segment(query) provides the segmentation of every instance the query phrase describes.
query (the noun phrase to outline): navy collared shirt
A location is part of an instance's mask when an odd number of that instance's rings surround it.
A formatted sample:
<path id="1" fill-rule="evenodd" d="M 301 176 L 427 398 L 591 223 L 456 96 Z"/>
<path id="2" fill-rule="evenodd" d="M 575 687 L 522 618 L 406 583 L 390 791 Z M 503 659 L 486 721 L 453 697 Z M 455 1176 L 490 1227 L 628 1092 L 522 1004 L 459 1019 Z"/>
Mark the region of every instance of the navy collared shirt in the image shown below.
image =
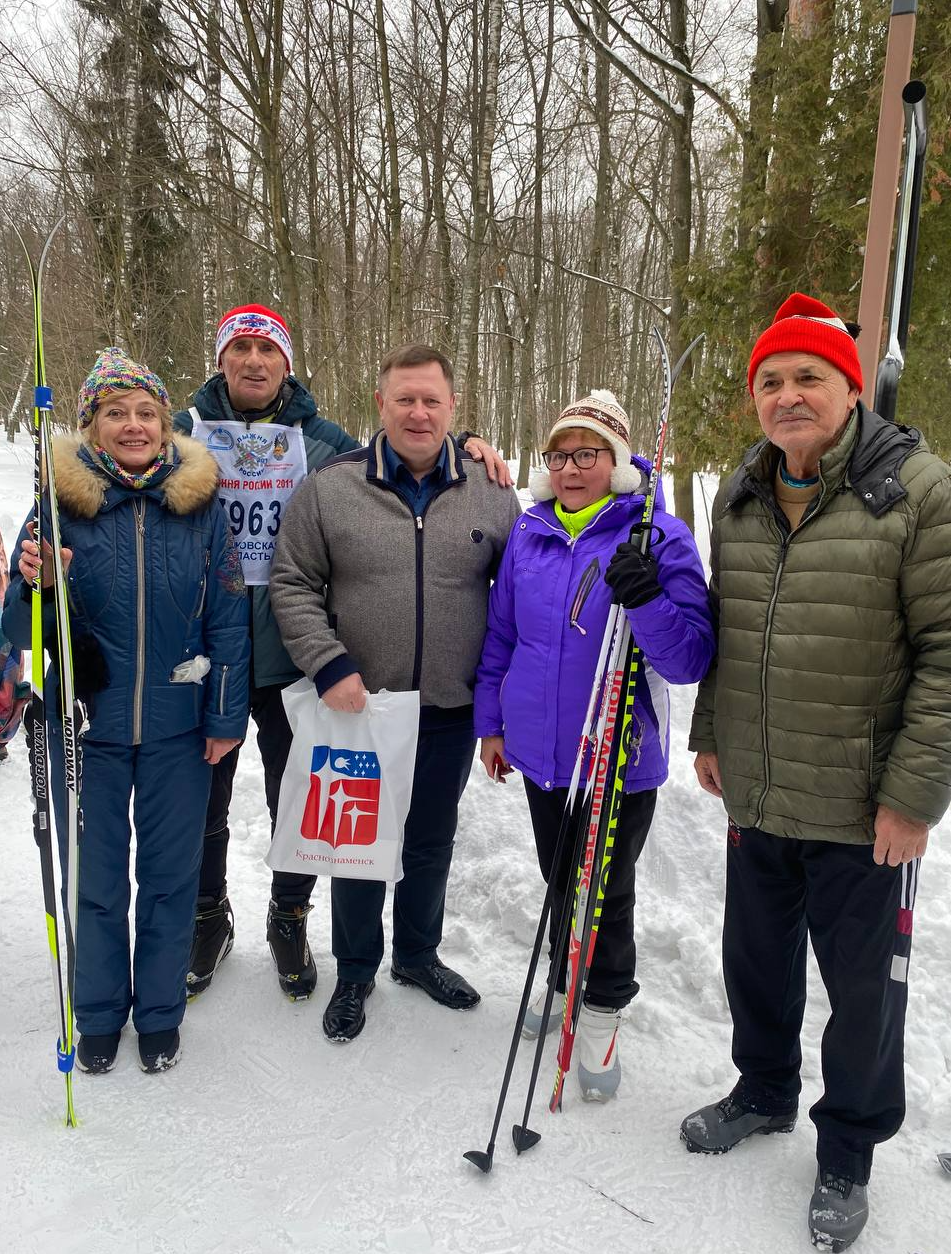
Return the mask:
<path id="1" fill-rule="evenodd" d="M 418 517 L 423 514 L 433 496 L 448 482 L 448 461 L 445 440 L 442 445 L 435 467 L 418 482 L 385 437 L 382 444 L 388 478 L 404 498 Z"/>

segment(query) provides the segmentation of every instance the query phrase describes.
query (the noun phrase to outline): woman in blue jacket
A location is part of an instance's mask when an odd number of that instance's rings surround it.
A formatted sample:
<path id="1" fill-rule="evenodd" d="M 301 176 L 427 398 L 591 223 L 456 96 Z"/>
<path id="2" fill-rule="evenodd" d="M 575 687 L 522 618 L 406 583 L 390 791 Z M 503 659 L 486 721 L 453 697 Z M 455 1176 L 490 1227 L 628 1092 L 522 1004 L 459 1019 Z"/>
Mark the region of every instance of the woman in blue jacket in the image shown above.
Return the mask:
<path id="1" fill-rule="evenodd" d="M 704 572 L 688 527 L 665 511 L 659 484 L 649 557 L 627 540 L 643 515 L 646 460 L 631 457 L 627 417 L 611 393 L 597 392 L 567 407 L 552 427 L 544 453 L 547 472 L 533 477 L 531 489 L 537 503 L 514 524 L 490 598 L 487 629 L 475 690 L 475 730 L 482 738 L 481 760 L 491 777 L 498 758 L 522 771 L 541 871 L 547 882 L 554 874 L 551 944 L 566 892 L 574 889 L 574 868 L 553 865 L 555 846 L 612 598 L 624 605 L 644 660 L 636 676 L 633 738 L 610 875 L 576 1043 L 579 1079 L 584 1098 L 604 1101 L 614 1094 L 621 1078 L 616 1036 L 622 1010 L 637 993 L 633 923 L 635 863 L 649 831 L 659 785 L 667 778 L 669 730 L 668 683 L 694 683 L 704 676 L 715 651 Z M 524 1035 L 538 1036 L 544 992 L 526 1014 Z M 554 972 L 557 990 L 565 991 L 565 969 Z M 556 1012 L 548 1028 L 561 1021 Z"/>
<path id="2" fill-rule="evenodd" d="M 249 643 L 246 600 L 237 556 L 216 494 L 217 464 L 197 442 L 174 434 L 167 393 L 160 379 L 112 347 L 100 354 L 79 395 L 79 436 L 56 439 L 53 452 L 78 692 L 87 702 L 88 728 L 82 742 L 82 805 L 85 825 L 80 842 L 74 1007 L 80 1035 L 76 1061 L 85 1072 L 104 1073 L 115 1065 L 121 1032 L 131 1011 L 143 1071 L 164 1071 L 177 1062 L 211 768 L 246 733 Z M 30 587 L 40 563 L 37 548 L 24 527 L 13 560 L 18 569 L 5 600 L 3 631 L 22 648 L 30 645 Z M 50 724 L 50 749 L 59 762 L 53 789 L 61 837 L 65 802 L 60 727 Z M 135 945 L 130 955 L 130 800 L 136 832 Z M 55 708 L 58 678 L 52 665 L 48 679 L 48 708 Z"/>

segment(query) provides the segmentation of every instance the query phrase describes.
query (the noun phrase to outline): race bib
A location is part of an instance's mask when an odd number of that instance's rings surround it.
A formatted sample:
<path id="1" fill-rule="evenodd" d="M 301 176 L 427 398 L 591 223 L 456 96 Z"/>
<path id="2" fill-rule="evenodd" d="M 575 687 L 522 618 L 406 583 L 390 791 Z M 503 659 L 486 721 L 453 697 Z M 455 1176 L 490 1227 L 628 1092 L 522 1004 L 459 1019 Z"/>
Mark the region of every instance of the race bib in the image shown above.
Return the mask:
<path id="1" fill-rule="evenodd" d="M 267 585 L 277 537 L 286 503 L 307 474 L 306 451 L 301 429 L 270 422 L 246 424 L 238 421 L 204 422 L 193 409 L 193 437 L 205 445 L 219 466 L 218 495 L 240 556 L 245 583 L 249 585 Z"/>

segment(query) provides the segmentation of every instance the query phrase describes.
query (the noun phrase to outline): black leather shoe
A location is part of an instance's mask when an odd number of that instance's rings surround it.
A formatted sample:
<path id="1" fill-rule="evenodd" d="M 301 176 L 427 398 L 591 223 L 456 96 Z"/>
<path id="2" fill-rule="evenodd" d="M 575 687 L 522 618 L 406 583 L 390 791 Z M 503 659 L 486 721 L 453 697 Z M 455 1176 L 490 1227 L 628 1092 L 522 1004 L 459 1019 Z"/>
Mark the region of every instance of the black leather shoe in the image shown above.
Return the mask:
<path id="1" fill-rule="evenodd" d="M 354 1039 L 363 1030 L 366 1021 L 364 1008 L 366 1000 L 375 987 L 375 980 L 371 979 L 368 983 L 349 982 L 338 979 L 333 993 L 325 1011 L 322 1022 L 324 1034 L 330 1042 L 344 1043 Z"/>
<path id="2" fill-rule="evenodd" d="M 112 1070 L 115 1065 L 120 1039 L 120 1032 L 106 1034 L 81 1036 L 77 1049 L 76 1060 L 80 1070 L 89 1074 L 102 1074 Z"/>
<path id="3" fill-rule="evenodd" d="M 430 965 L 418 967 L 404 967 L 399 965 L 395 959 L 391 962 L 391 975 L 393 980 L 401 984 L 419 987 L 438 1003 L 453 1009 L 467 1010 L 478 1004 L 482 998 L 460 974 L 445 966 L 437 956 Z"/>

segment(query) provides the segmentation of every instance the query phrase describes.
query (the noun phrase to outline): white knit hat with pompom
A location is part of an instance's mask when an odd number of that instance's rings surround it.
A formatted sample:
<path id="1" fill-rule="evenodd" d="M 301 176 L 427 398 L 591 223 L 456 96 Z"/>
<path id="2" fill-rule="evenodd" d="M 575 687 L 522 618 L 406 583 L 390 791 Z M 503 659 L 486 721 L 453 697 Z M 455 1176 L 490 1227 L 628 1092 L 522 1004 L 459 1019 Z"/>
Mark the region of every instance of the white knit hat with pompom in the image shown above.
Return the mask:
<path id="1" fill-rule="evenodd" d="M 615 465 L 611 476 L 610 487 L 613 494 L 635 493 L 643 484 L 642 470 L 631 461 L 628 418 L 614 394 L 608 390 L 598 389 L 566 407 L 551 428 L 546 441 L 546 448 L 550 446 L 558 433 L 570 428 L 582 428 L 596 433 L 608 441 L 614 456 Z M 553 499 L 555 495 L 547 468 L 531 472 L 529 487 L 534 500 L 539 502 Z"/>

